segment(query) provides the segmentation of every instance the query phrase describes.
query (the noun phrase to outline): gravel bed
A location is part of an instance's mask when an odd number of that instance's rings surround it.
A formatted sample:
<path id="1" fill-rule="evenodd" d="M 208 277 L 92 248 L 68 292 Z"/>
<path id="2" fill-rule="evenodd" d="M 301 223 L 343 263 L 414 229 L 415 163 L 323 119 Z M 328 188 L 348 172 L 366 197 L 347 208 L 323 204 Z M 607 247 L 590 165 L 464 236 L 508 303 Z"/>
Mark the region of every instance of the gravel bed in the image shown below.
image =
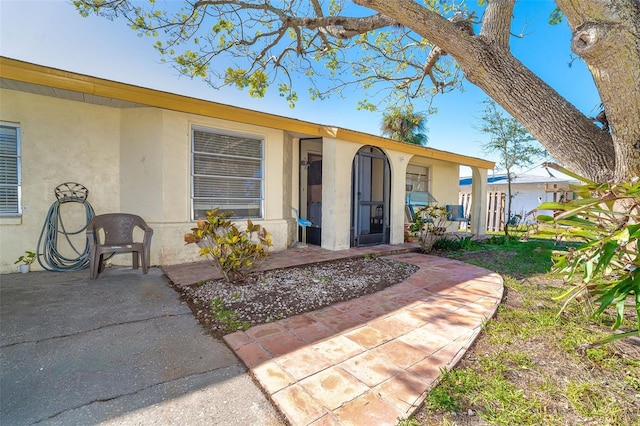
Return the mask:
<path id="1" fill-rule="evenodd" d="M 381 258 L 358 257 L 354 258 L 254 273 L 241 283 L 228 283 L 223 280 L 217 280 L 178 289 L 188 303 L 197 319 L 214 335 L 221 336 L 249 326 L 265 323 L 321 308 L 336 303 L 379 291 L 404 280 L 417 270 L 416 266 Z"/>

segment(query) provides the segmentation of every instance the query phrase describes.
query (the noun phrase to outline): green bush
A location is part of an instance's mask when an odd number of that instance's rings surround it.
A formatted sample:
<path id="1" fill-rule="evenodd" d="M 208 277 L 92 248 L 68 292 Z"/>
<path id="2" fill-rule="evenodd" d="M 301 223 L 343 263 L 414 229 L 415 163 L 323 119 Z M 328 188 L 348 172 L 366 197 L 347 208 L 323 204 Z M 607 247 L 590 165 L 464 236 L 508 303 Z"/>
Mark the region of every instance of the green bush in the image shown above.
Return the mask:
<path id="1" fill-rule="evenodd" d="M 410 226 L 409 229 L 416 237 L 423 253 L 429 253 L 432 249 L 435 242 L 439 238 L 446 232 L 447 212 L 445 207 L 434 205 L 428 205 L 418 209 L 413 216 L 413 221 Z"/>
<path id="2" fill-rule="evenodd" d="M 233 212 L 221 212 L 218 207 L 206 213 L 206 220 L 197 220 L 197 227 L 193 228 L 190 233 L 185 234 L 184 239 L 187 244 L 195 243 L 200 247 L 199 251 L 201 256 L 209 257 L 220 270 L 227 282 L 236 282 L 243 279 L 268 256 L 268 247 L 272 246 L 270 234 L 262 227 L 247 219 L 246 229 L 240 230 L 228 219 Z"/>
<path id="3" fill-rule="evenodd" d="M 434 242 L 432 249 L 442 251 L 457 251 L 461 249 L 461 244 L 459 239 L 455 239 L 447 237 L 441 237 Z"/>
<path id="4" fill-rule="evenodd" d="M 615 332 L 623 322 L 626 306 L 634 306 L 636 320 L 638 327 L 634 330 L 616 334 L 588 346 L 593 346 L 631 335 L 639 335 L 640 325 L 640 259 L 638 255 L 638 241 L 640 237 L 640 179 L 626 182 L 600 184 L 572 175 L 585 183 L 571 187 L 579 198 L 563 203 L 548 202 L 538 206 L 539 210 L 554 210 L 553 216 L 541 215 L 537 217 L 539 221 L 553 225 L 558 238 L 583 241 L 581 245 L 557 253 L 555 257 L 555 268 L 566 275 L 567 281 L 582 274 L 580 281 L 564 294 L 565 304 L 582 297 L 587 302 L 593 298 L 598 306 L 592 316 L 597 317 L 610 307 L 614 309 L 616 318 L 612 328 Z"/>

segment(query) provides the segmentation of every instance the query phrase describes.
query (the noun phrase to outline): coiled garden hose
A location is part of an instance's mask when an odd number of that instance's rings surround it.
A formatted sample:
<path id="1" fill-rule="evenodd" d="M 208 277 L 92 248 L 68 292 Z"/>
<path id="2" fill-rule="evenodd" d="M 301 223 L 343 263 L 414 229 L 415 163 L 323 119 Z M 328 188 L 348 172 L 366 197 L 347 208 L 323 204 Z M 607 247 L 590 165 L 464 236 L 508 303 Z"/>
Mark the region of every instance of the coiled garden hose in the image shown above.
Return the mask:
<path id="1" fill-rule="evenodd" d="M 71 241 L 72 236 L 85 233 L 89 223 L 96 214 L 87 199 L 88 191 L 83 185 L 71 182 L 67 182 L 56 187 L 55 192 L 57 199 L 50 208 L 46 217 L 38 242 L 37 253 L 38 262 L 44 270 L 59 272 L 75 271 L 85 269 L 89 266 L 89 245 L 86 238 L 81 238 L 84 242 L 84 247 L 81 252 Z M 60 212 L 61 204 L 75 202 L 83 204 L 85 208 L 85 225 L 75 231 L 67 231 Z M 61 236 L 65 239 L 68 245 L 78 257 L 68 257 L 60 253 L 58 249 L 58 243 Z"/>

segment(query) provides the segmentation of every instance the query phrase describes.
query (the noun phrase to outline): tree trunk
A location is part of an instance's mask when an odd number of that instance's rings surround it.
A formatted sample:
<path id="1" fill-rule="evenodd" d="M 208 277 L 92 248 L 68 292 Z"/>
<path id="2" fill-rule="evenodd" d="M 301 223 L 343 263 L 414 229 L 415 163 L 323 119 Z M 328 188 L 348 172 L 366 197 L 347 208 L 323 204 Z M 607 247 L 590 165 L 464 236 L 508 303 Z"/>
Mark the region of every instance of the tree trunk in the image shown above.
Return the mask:
<path id="1" fill-rule="evenodd" d="M 481 88 L 524 126 L 551 154 L 555 159 L 578 174 L 600 182 L 612 179 L 615 164 L 612 138 L 608 133 L 602 131 L 588 118 L 512 56 L 496 49 L 491 45 L 485 45 L 478 48 L 472 58 L 468 56 L 458 61 L 468 80 Z"/>
<path id="2" fill-rule="evenodd" d="M 358 4 L 371 8 L 389 16 L 437 45 L 456 59 L 468 80 L 482 89 L 525 127 L 551 154 L 555 159 L 576 173 L 596 181 L 629 178 L 640 174 L 640 111 L 639 68 L 636 64 L 640 59 L 637 49 L 640 44 L 625 40 L 626 53 L 620 55 L 628 60 L 622 65 L 617 65 L 618 73 L 624 70 L 630 75 L 621 82 L 611 81 L 607 87 L 603 82 L 598 85 L 608 116 L 610 103 L 613 98 L 622 106 L 612 111 L 618 124 L 618 128 L 613 128 L 614 137 L 602 130 L 587 117 L 528 69 L 512 55 L 505 39 L 505 33 L 509 27 L 514 0 L 490 0 L 482 31 L 479 36 L 470 35 L 459 30 L 449 21 L 413 1 L 407 0 L 353 0 Z M 600 0 L 565 0 L 557 2 L 562 7 L 570 8 L 563 3 L 570 3 L 577 10 L 590 11 L 585 3 L 597 3 L 603 8 L 613 8 L 610 1 Z M 635 0 L 623 0 L 633 12 L 640 9 L 640 3 Z M 628 29 L 629 37 L 640 38 L 636 22 L 635 32 Z M 614 63 L 605 68 L 601 79 L 605 80 L 604 72 L 614 69 Z M 608 93 L 602 93 L 606 86 Z"/>
<path id="3" fill-rule="evenodd" d="M 512 175 L 509 168 L 506 170 L 507 174 L 507 204 L 506 208 L 507 212 L 504 230 L 506 238 L 509 236 L 509 227 L 511 224 L 512 210 L 511 212 L 512 202 Z"/>
<path id="4" fill-rule="evenodd" d="M 556 0 L 557 4 L 565 14 L 573 33 L 571 44 L 572 51 L 584 59 L 593 77 L 606 112 L 606 117 L 613 136 L 615 152 L 615 177 L 619 179 L 640 176 L 640 0 L 579 0 Z"/>

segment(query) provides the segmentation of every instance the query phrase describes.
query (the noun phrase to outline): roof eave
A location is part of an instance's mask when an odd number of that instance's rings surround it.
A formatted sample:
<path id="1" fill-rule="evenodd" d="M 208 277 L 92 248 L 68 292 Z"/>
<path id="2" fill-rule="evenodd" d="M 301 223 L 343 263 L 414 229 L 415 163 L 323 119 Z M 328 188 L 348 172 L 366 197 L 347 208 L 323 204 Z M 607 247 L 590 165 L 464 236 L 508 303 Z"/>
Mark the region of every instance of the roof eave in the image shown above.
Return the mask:
<path id="1" fill-rule="evenodd" d="M 12 80 L 120 100 L 163 109 L 198 115 L 276 129 L 298 134 L 304 134 L 310 137 L 331 137 L 394 150 L 424 157 L 492 170 L 495 163 L 490 161 L 393 140 L 352 130 L 318 124 L 214 102 L 113 81 L 43 66 L 0 56 L 0 77 Z"/>

